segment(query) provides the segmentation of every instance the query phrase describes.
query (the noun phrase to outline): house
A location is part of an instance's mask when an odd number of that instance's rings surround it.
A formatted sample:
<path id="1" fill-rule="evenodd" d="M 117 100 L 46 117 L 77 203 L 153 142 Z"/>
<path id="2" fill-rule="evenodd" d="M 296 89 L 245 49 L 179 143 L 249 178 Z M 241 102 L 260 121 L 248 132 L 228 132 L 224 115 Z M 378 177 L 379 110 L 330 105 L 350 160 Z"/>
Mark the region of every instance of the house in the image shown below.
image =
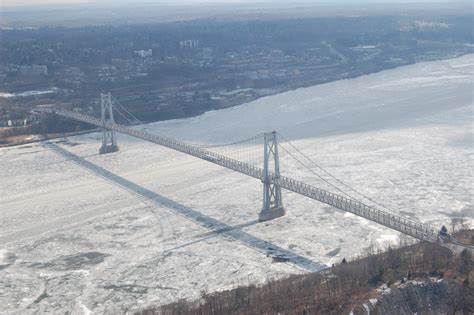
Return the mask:
<path id="1" fill-rule="evenodd" d="M 26 118 L 24 119 L 9 119 L 7 122 L 7 126 L 10 127 L 22 127 L 26 125 L 27 124 L 27 120 Z"/>

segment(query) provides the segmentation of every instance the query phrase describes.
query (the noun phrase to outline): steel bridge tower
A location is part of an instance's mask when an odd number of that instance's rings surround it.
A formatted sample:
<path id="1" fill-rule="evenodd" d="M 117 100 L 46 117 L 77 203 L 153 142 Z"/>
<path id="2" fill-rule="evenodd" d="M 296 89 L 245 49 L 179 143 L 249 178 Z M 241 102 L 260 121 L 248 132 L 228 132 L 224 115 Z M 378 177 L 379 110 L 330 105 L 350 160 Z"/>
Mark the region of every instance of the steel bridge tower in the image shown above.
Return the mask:
<path id="1" fill-rule="evenodd" d="M 113 108 L 112 100 L 110 92 L 106 94 L 101 93 L 101 118 L 102 140 L 102 146 L 99 151 L 100 154 L 105 154 L 115 152 L 117 152 L 119 149 L 116 138 L 115 130 L 107 127 L 109 125 L 114 125 Z M 106 117 L 108 114 L 108 118 Z"/>
<path id="2" fill-rule="evenodd" d="M 275 131 L 264 134 L 264 153 L 263 184 L 263 207 L 259 215 L 259 221 L 261 222 L 271 220 L 285 215 L 285 210 L 282 204 L 281 186 L 275 182 L 280 178 L 279 156 L 278 149 L 277 136 Z M 273 172 L 270 172 L 270 167 L 273 167 Z"/>

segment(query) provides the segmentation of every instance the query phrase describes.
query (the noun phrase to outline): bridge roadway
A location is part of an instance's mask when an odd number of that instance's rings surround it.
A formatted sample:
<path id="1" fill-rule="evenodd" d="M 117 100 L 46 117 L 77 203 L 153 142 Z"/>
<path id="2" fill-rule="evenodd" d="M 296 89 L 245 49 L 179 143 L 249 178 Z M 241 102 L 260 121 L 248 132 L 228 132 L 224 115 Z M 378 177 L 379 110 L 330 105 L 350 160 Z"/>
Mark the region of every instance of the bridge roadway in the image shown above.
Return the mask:
<path id="1" fill-rule="evenodd" d="M 435 243 L 440 241 L 452 243 L 450 236 L 446 238 L 441 239 L 438 231 L 419 222 L 405 218 L 393 213 L 375 208 L 358 201 L 336 194 L 327 191 L 287 177 L 282 176 L 276 177 L 274 173 L 270 173 L 270 180 L 285 189 L 321 202 L 356 215 L 418 239 L 424 241 Z M 207 150 L 190 145 L 175 139 L 153 134 L 127 126 L 115 123 L 105 122 L 104 124 L 101 119 L 70 111 L 64 110 L 50 111 L 64 117 L 80 121 L 103 128 L 118 132 L 160 145 L 207 161 L 260 180 L 264 179 L 264 174 L 263 169 Z M 463 246 L 473 247 L 466 244 L 462 245 Z"/>

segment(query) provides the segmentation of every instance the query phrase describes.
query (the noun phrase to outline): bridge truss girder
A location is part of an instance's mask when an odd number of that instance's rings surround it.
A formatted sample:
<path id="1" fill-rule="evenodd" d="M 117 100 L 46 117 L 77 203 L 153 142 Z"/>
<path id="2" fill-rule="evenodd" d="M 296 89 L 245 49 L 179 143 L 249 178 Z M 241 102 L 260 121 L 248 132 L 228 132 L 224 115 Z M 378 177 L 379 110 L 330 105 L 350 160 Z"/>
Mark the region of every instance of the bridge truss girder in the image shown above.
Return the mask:
<path id="1" fill-rule="evenodd" d="M 261 213 L 270 213 L 274 210 L 275 217 L 283 215 L 284 211 L 281 201 L 281 188 L 288 190 L 354 214 L 420 240 L 435 243 L 440 243 L 444 246 L 455 245 L 473 250 L 473 245 L 460 243 L 449 235 L 441 238 L 438 231 L 420 222 L 402 217 L 396 214 L 369 206 L 359 201 L 344 197 L 287 177 L 281 176 L 279 172 L 278 145 L 274 136 L 268 136 L 266 146 L 265 144 L 267 166 L 266 170 L 256 166 L 246 163 L 197 147 L 193 146 L 171 138 L 153 134 L 127 126 L 116 123 L 110 120 L 106 121 L 79 113 L 63 110 L 52 111 L 61 116 L 85 122 L 108 130 L 115 131 L 161 145 L 166 147 L 207 161 L 260 180 L 264 183 L 264 204 Z M 273 156 L 274 170 L 270 171 L 269 163 Z M 276 209 L 281 209 L 281 215 L 276 216 Z M 260 220 L 264 221 L 265 217 L 261 216 Z M 272 219 L 268 216 L 267 220 Z"/>

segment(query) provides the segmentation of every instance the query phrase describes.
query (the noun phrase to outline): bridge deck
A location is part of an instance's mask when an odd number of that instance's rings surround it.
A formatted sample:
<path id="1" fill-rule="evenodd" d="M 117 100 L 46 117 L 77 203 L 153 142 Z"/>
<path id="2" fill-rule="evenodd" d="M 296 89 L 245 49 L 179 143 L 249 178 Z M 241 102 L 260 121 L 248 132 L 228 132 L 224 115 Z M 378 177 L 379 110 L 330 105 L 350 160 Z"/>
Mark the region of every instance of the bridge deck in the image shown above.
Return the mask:
<path id="1" fill-rule="evenodd" d="M 372 221 L 408 235 L 423 241 L 434 242 L 439 242 L 440 238 L 437 230 L 416 221 L 405 218 L 394 213 L 378 209 L 355 200 L 341 196 L 290 178 L 281 176 L 276 179 L 275 174 L 270 173 L 271 181 L 279 185 L 283 188 L 296 193 L 324 203 Z M 264 172 L 261 168 L 200 148 L 185 143 L 171 138 L 153 134 L 127 126 L 115 123 L 106 122 L 105 124 L 99 119 L 78 113 L 64 110 L 58 110 L 54 112 L 61 116 L 80 121 L 93 125 L 125 134 L 164 146 L 171 149 L 196 157 L 257 179 L 262 180 Z"/>

